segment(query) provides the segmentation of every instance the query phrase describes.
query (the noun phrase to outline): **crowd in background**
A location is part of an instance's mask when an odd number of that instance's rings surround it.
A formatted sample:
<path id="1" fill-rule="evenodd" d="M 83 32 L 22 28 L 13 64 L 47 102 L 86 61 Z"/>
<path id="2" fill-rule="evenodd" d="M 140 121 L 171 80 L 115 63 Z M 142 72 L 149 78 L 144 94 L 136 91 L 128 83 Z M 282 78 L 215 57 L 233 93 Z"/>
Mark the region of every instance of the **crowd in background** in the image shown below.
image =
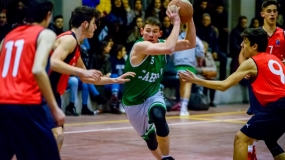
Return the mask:
<path id="1" fill-rule="evenodd" d="M 143 26 L 143 22 L 146 17 L 154 16 L 160 19 L 162 25 L 161 29 L 163 33 L 160 39 L 166 39 L 172 31 L 172 25 L 170 20 L 166 14 L 167 7 L 170 0 L 152 0 L 149 6 L 143 6 L 143 0 L 135 0 L 131 3 L 127 0 L 100 0 L 100 3 L 93 4 L 102 14 L 102 18 L 96 20 L 97 28 L 92 39 L 86 39 L 81 45 L 81 56 L 87 68 L 100 70 L 105 76 L 112 77 L 118 77 L 123 73 L 125 60 L 131 50 L 134 43 L 141 37 L 140 30 Z M 225 79 L 227 75 L 227 69 L 228 57 L 232 58 L 230 66 L 231 73 L 235 71 L 239 65 L 238 62 L 238 56 L 242 39 L 239 35 L 248 27 L 259 27 L 263 24 L 259 17 L 253 18 L 249 26 L 247 26 L 248 17 L 242 16 L 239 17 L 237 26 L 230 31 L 228 27 L 228 16 L 227 9 L 223 1 L 196 0 L 194 4 L 194 13 L 193 17 L 196 27 L 197 38 L 202 41 L 202 45 L 196 47 L 203 47 L 204 58 L 198 57 L 194 57 L 194 61 L 198 61 L 192 67 L 197 68 L 197 74 L 207 79 Z M 111 106 L 116 106 L 120 104 L 122 87 L 118 85 L 95 86 L 90 84 L 85 84 L 75 77 L 70 77 L 68 88 L 71 94 L 69 105 L 74 105 L 78 89 L 82 89 L 82 105 L 87 105 L 87 101 L 86 97 L 90 96 L 91 100 L 95 101 L 99 105 L 105 105 L 108 101 Z M 24 19 L 22 15 L 24 3 L 19 0 L 4 8 L 0 8 L 0 41 L 4 38 L 6 34 L 14 28 L 24 23 Z M 53 21 L 48 27 L 58 35 L 64 32 L 64 21 L 68 21 L 70 17 L 64 17 L 61 15 L 55 15 Z M 165 74 L 166 80 L 162 83 L 167 87 L 177 87 L 172 85 L 178 83 L 169 83 L 168 78 L 177 78 L 173 64 L 169 63 Z M 204 94 L 208 95 L 209 90 L 210 105 L 214 107 L 215 90 L 204 88 Z M 277 22 L 278 26 L 284 28 L 284 13 L 281 8 L 283 7 L 280 2 L 279 15 Z M 114 107 L 112 112 L 124 112 L 118 107 Z M 216 63 L 213 61 L 219 62 L 219 69 L 216 74 Z M 178 103 L 179 94 L 176 97 Z"/>

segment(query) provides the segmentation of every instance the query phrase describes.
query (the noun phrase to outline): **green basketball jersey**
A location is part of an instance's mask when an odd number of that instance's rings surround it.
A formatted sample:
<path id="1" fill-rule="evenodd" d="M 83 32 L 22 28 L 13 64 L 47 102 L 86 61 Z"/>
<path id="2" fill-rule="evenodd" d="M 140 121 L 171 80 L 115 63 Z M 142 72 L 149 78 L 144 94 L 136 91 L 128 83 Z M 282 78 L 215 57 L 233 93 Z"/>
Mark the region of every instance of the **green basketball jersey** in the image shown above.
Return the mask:
<path id="1" fill-rule="evenodd" d="M 141 104 L 148 98 L 152 96 L 159 91 L 160 87 L 160 85 L 166 64 L 166 56 L 164 55 L 148 55 L 139 65 L 135 66 L 132 65 L 130 61 L 130 55 L 128 58 L 125 65 L 125 72 L 135 72 L 137 76 L 133 77 L 130 77 L 130 81 L 125 83 L 124 84 L 122 101 L 124 105 L 129 106 Z M 136 43 L 144 40 L 141 38 Z M 159 42 L 164 42 L 164 40 L 159 40 Z"/>

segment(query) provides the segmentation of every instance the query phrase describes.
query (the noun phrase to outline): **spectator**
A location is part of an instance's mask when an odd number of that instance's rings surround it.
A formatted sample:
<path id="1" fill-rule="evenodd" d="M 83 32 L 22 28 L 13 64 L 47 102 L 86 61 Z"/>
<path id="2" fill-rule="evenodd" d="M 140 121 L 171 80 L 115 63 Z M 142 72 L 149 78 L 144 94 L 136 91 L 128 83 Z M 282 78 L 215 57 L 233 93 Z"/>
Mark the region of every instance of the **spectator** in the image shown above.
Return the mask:
<path id="1" fill-rule="evenodd" d="M 136 17 L 141 17 L 143 20 L 145 17 L 145 12 L 142 7 L 142 1 L 141 0 L 137 0 L 135 1 L 134 10 Z"/>
<path id="2" fill-rule="evenodd" d="M 196 28 L 196 32 L 198 37 L 202 40 L 207 42 L 209 44 L 209 48 L 211 51 L 213 55 L 214 60 L 216 60 L 220 62 L 219 71 L 219 79 L 221 79 L 221 80 L 226 78 L 227 56 L 226 54 L 220 51 L 219 52 L 218 37 L 217 32 L 214 26 L 211 25 L 211 17 L 209 14 L 205 13 L 202 17 L 202 23 L 201 27 Z M 210 102 L 210 106 L 214 106 L 213 107 L 216 105 L 212 102 Z"/>
<path id="3" fill-rule="evenodd" d="M 257 18 L 253 18 L 251 21 L 249 28 L 257 28 L 261 26 L 260 23 L 259 19 Z"/>
<path id="4" fill-rule="evenodd" d="M 111 76 L 109 77 L 116 78 L 120 76 L 124 73 L 125 64 L 125 60 L 124 58 L 126 54 L 126 48 L 122 45 L 118 44 L 114 46 L 113 46 L 110 53 L 111 54 L 110 58 L 111 66 Z M 111 85 L 106 85 L 105 88 L 111 91 L 111 97 L 110 102 L 112 105 L 116 105 L 120 103 L 120 101 L 122 90 L 122 84 L 109 84 Z"/>
<path id="5" fill-rule="evenodd" d="M 201 24 L 202 15 L 205 13 L 206 13 L 210 14 L 210 10 L 208 6 L 209 6 L 208 1 L 209 0 L 201 0 L 200 3 L 196 3 L 199 5 L 195 5 L 194 8 L 195 12 L 194 10 L 193 18 L 196 25 L 196 26 L 200 26 Z"/>
<path id="6" fill-rule="evenodd" d="M 153 0 L 146 11 L 146 17 L 151 17 L 149 16 L 157 17 L 161 22 L 163 19 L 166 15 L 166 10 L 163 9 L 162 5 L 161 0 Z"/>
<path id="7" fill-rule="evenodd" d="M 2 10 L 0 13 L 0 43 L 4 37 L 12 30 L 12 26 L 7 23 L 7 21 L 6 10 Z"/>
<path id="8" fill-rule="evenodd" d="M 48 28 L 52 30 L 57 34 L 55 35 L 61 35 L 59 34 L 63 33 L 63 22 L 64 24 L 63 20 L 64 20 L 62 15 L 58 15 L 53 18 L 53 23 L 50 24 Z"/>
<path id="9" fill-rule="evenodd" d="M 239 65 L 239 61 L 238 61 L 240 50 L 241 49 L 240 44 L 242 43 L 243 39 L 241 36 L 241 34 L 247 27 L 247 17 L 243 16 L 240 16 L 238 20 L 238 23 L 236 27 L 231 31 L 230 38 L 230 54 L 232 58 L 231 65 L 231 73 L 235 72 Z"/>
<path id="10" fill-rule="evenodd" d="M 13 28 L 15 28 L 15 27 L 24 23 L 24 6 L 25 6 L 22 0 L 18 0 L 14 2 L 16 2 L 16 3 L 12 5 L 12 8 L 8 10 L 7 14 L 8 18 L 8 23 L 12 25 Z"/>
<path id="11" fill-rule="evenodd" d="M 219 37 L 218 35 L 219 45 L 219 50 L 225 53 L 227 53 L 228 41 L 228 14 L 225 10 L 224 8 L 224 4 L 223 3 L 219 3 L 217 4 L 216 4 L 214 12 L 211 14 L 212 24 L 214 26 L 218 29 Z"/>
<path id="12" fill-rule="evenodd" d="M 170 18 L 167 16 L 166 15 L 163 19 L 161 31 L 162 31 L 162 36 L 159 38 L 163 39 L 167 39 L 165 38 L 169 37 L 170 34 L 172 30 L 173 26 L 172 26 Z"/>
<path id="13" fill-rule="evenodd" d="M 134 19 L 136 15 L 135 14 L 134 10 L 132 10 L 129 4 L 129 1 L 127 0 L 123 0 L 123 5 L 125 9 L 127 16 L 126 14 L 127 20 L 126 26 L 129 27 L 132 22 Z"/>
<path id="14" fill-rule="evenodd" d="M 135 20 L 136 24 L 129 33 L 129 34 L 126 41 L 126 45 L 127 53 L 129 53 L 132 47 L 136 40 L 137 40 L 142 37 L 141 36 L 140 30 L 143 26 L 143 19 L 141 17 L 137 17 L 136 19 L 135 17 L 136 22 Z"/>

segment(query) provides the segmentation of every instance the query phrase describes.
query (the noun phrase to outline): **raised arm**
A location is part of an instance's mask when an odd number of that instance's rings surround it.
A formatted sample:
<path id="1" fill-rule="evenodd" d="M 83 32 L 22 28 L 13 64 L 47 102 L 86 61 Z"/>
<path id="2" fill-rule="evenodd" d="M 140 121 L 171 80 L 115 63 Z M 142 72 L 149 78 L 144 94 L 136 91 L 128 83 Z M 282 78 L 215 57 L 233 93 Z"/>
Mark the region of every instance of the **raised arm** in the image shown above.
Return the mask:
<path id="1" fill-rule="evenodd" d="M 168 54 L 172 54 L 174 51 L 176 44 L 177 43 L 180 29 L 180 18 L 178 14 L 179 10 L 180 9 L 176 6 L 169 6 L 166 13 L 171 20 L 172 24 L 173 24 L 173 28 L 170 35 L 169 36 L 165 42 L 166 43 L 153 43 L 149 41 L 145 41 L 136 43 L 133 48 L 135 53 L 139 54 L 152 55 Z M 152 34 L 159 34 L 160 31 L 158 30 L 156 31 L 150 31 L 154 33 L 149 33 Z"/>
<path id="2" fill-rule="evenodd" d="M 193 48 L 196 46 L 196 30 L 195 25 L 193 19 L 193 17 L 187 24 L 186 36 L 184 40 L 178 40 L 175 48 L 175 51 L 179 51 Z"/>
<path id="3" fill-rule="evenodd" d="M 199 78 L 193 73 L 189 71 L 179 73 L 179 77 L 183 80 L 189 82 L 198 84 L 208 88 L 224 91 L 241 81 L 245 76 L 246 75 L 256 76 L 257 74 L 257 68 L 255 62 L 250 58 L 240 65 L 238 69 L 225 80 L 221 81 L 204 80 Z"/>

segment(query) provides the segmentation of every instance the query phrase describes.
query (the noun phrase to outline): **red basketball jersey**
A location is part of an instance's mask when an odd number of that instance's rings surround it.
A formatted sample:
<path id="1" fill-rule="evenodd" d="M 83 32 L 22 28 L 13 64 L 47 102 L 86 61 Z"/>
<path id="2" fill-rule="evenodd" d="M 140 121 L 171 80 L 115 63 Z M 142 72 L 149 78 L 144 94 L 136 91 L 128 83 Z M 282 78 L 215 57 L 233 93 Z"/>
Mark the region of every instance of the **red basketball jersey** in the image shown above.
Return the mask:
<path id="1" fill-rule="evenodd" d="M 284 30 L 278 27 L 277 28 L 271 37 L 268 38 L 268 46 L 266 52 L 272 54 L 276 56 L 280 59 L 283 60 L 282 55 L 285 59 L 285 45 Z"/>
<path id="2" fill-rule="evenodd" d="M 255 56 L 251 58 L 256 62 L 258 73 L 256 78 L 254 82 L 251 84 L 252 86 L 253 91 L 257 99 L 260 103 L 262 106 L 266 106 L 267 103 L 273 102 L 283 97 L 285 97 L 285 67 L 281 61 L 281 60 L 277 58 L 277 57 L 270 54 L 264 53 L 259 53 Z"/>
<path id="3" fill-rule="evenodd" d="M 59 93 L 60 95 L 64 94 L 65 91 L 67 87 L 68 83 L 69 75 L 65 74 L 62 74 L 54 71 L 50 71 L 50 75 L 49 76 L 51 84 L 53 91 Z M 64 60 L 64 62 L 72 66 L 75 66 L 77 62 L 80 57 L 80 46 L 78 43 L 77 45 L 72 53 L 69 54 Z M 63 33 L 58 36 L 57 35 L 57 39 L 63 36 L 67 35 L 71 35 L 77 40 L 75 35 L 72 31 L 68 31 Z M 53 53 L 52 51 L 51 55 Z"/>
<path id="4" fill-rule="evenodd" d="M 40 104 L 42 100 L 41 93 L 38 86 L 32 73 L 32 69 L 36 52 L 37 43 L 37 39 L 40 33 L 44 28 L 44 27 L 37 25 L 23 25 L 25 26 L 20 26 L 11 31 L 4 39 L 2 46 L 0 57 L 0 71 L 1 75 L 0 82 L 0 86 L 1 90 L 0 95 L 0 104 Z"/>

